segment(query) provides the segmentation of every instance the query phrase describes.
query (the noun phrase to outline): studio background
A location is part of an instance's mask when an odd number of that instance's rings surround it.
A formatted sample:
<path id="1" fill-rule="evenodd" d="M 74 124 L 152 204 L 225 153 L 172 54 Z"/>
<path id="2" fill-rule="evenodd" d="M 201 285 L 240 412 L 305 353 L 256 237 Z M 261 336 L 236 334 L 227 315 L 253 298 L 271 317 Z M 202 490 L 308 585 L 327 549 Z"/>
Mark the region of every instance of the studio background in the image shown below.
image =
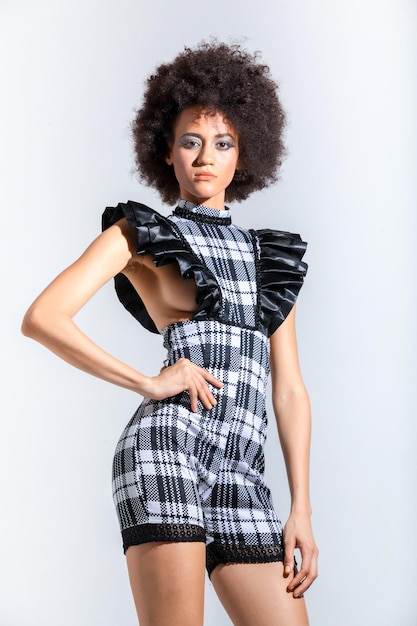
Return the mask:
<path id="1" fill-rule="evenodd" d="M 307 595 L 311 626 L 415 626 L 417 619 L 415 584 L 416 524 L 416 258 L 416 146 L 417 6 L 410 0 L 259 0 L 253 3 L 144 0 L 0 0 L 1 134 L 1 378 L 1 454 L 0 625 L 5 626 L 135 626 L 136 621 L 111 493 L 111 463 L 116 440 L 141 398 L 74 370 L 42 347 L 20 335 L 21 318 L 32 300 L 57 273 L 73 261 L 99 232 L 102 209 L 130 199 L 141 201 L 168 215 L 157 195 L 136 182 L 129 126 L 142 95 L 144 80 L 160 62 L 170 60 L 184 47 L 214 36 L 229 43 L 240 41 L 251 51 L 260 50 L 278 83 L 288 118 L 286 137 L 288 153 L 279 184 L 232 207 L 234 221 L 246 227 L 268 227 L 299 232 L 308 243 L 309 273 L 298 303 L 298 335 L 303 374 L 310 393 L 313 415 L 312 478 L 313 524 L 320 551 L 320 576 Z M 158 372 L 165 354 L 159 337 L 145 333 L 119 304 L 110 283 L 76 317 L 81 327 L 106 349 L 149 374 Z M 289 502 L 288 490 L 271 409 L 266 469 L 278 511 L 285 522 Z M 205 626 L 231 626 L 208 581 Z"/>

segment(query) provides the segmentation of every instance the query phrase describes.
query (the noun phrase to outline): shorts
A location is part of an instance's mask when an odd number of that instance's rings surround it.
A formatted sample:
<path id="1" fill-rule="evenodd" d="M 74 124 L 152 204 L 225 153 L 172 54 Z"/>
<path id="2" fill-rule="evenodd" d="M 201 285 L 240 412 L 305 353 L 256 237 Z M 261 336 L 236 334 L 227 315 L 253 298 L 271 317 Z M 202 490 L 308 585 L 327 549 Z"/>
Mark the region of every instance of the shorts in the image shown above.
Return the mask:
<path id="1" fill-rule="evenodd" d="M 273 507 L 270 491 L 264 481 L 264 450 L 267 422 L 265 407 L 266 382 L 269 374 L 269 341 L 261 331 L 241 328 L 213 320 L 178 322 L 167 327 L 163 333 L 168 352 L 166 364 L 171 365 L 183 356 L 207 369 L 224 383 L 222 389 L 212 389 L 218 404 L 208 411 L 200 403 L 198 413 L 191 412 L 188 392 L 160 401 L 145 399 L 123 432 L 116 449 L 113 466 L 113 490 L 125 551 L 131 546 L 151 541 L 186 542 L 205 542 L 209 575 L 219 563 L 259 563 L 283 560 L 282 527 Z"/>

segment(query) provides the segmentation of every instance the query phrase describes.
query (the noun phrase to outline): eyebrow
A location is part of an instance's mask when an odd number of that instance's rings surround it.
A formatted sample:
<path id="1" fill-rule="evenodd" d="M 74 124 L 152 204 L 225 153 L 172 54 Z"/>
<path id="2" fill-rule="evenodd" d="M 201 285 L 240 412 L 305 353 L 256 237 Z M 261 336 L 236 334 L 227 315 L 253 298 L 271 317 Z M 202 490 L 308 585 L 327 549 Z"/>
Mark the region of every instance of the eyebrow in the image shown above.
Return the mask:
<path id="1" fill-rule="evenodd" d="M 187 132 L 180 136 L 182 137 L 180 138 L 188 136 L 196 137 L 200 139 L 203 139 L 202 135 L 201 135 L 198 133 Z M 235 140 L 235 138 L 229 133 L 220 133 L 216 135 L 215 136 L 216 139 L 220 138 L 229 137 L 233 140 Z"/>

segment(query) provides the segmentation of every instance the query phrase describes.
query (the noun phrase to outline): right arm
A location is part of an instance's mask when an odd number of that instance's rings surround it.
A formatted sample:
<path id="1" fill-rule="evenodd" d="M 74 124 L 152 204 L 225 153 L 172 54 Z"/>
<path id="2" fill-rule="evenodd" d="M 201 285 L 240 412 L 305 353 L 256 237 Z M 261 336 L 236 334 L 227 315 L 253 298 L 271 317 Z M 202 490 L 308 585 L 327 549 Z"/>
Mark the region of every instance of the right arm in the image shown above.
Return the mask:
<path id="1" fill-rule="evenodd" d="M 73 321 L 75 315 L 101 286 L 125 268 L 133 254 L 132 228 L 123 219 L 102 233 L 87 249 L 78 260 L 60 274 L 36 299 L 25 314 L 22 325 L 22 333 L 36 340 L 70 364 L 90 374 L 112 383 L 131 390 L 149 398 L 162 399 L 189 390 L 192 410 L 196 412 L 198 397 L 206 408 L 211 408 L 216 403 L 208 387 L 207 382 L 217 387 L 222 385 L 205 370 L 194 365 L 184 358 L 173 366 L 163 369 L 158 376 L 150 377 L 143 374 L 106 352 L 85 335 Z"/>

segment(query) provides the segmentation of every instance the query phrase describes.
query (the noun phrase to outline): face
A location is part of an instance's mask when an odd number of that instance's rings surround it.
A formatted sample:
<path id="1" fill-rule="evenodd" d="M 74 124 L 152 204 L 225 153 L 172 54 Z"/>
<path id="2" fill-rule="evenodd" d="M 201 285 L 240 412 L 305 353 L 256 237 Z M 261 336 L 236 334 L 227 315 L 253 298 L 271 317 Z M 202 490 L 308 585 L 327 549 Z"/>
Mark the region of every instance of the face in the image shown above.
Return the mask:
<path id="1" fill-rule="evenodd" d="M 176 121 L 174 129 L 174 138 L 166 160 L 168 164 L 173 165 L 176 177 L 179 184 L 181 198 L 218 209 L 224 210 L 225 190 L 232 180 L 238 164 L 238 138 L 237 134 L 220 112 L 213 113 L 202 110 L 201 107 L 190 107 L 182 111 Z"/>

